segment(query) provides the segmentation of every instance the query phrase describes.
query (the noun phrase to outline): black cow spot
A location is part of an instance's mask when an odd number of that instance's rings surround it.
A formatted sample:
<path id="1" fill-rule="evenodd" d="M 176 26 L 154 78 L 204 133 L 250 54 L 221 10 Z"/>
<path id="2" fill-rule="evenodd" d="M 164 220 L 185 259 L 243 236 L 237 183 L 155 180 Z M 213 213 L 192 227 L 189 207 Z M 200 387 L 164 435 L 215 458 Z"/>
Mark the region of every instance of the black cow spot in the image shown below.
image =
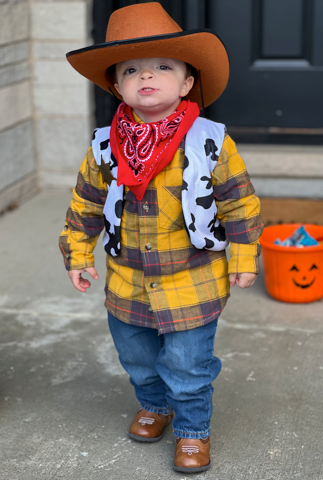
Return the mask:
<path id="1" fill-rule="evenodd" d="M 191 215 L 192 223 L 190 224 L 188 228 L 190 228 L 188 229 L 194 232 L 196 231 L 195 222 L 195 217 L 193 213 L 189 214 Z"/>
<path id="2" fill-rule="evenodd" d="M 100 143 L 100 149 L 103 150 L 107 149 L 109 145 L 110 141 L 109 139 L 106 140 Z"/>
<path id="3" fill-rule="evenodd" d="M 189 165 L 189 161 L 186 155 L 184 158 L 184 165 L 183 170 L 185 170 Z"/>
<path id="4" fill-rule="evenodd" d="M 212 227 L 210 231 L 213 233 L 214 238 L 215 238 L 219 241 L 224 241 L 226 240 L 226 236 L 224 227 L 221 225 L 216 226 L 218 227 Z"/>
<path id="5" fill-rule="evenodd" d="M 212 181 L 210 177 L 204 176 L 200 178 L 200 180 L 205 181 L 207 181 L 208 182 L 205 188 L 208 189 L 210 189 L 212 186 Z"/>
<path id="6" fill-rule="evenodd" d="M 205 209 L 209 209 L 211 206 L 214 200 L 213 191 L 207 196 L 203 197 L 198 197 L 196 200 L 196 204 L 203 207 Z"/>
<path id="7" fill-rule="evenodd" d="M 116 159 L 112 153 L 111 151 L 111 159 L 113 163 L 112 162 L 112 166 L 110 163 L 110 170 L 111 170 L 116 167 L 118 166 L 117 160 Z"/>
<path id="8" fill-rule="evenodd" d="M 185 222 L 184 220 L 184 224 L 185 230 L 186 232 L 188 237 L 190 238 L 190 234 Z"/>
<path id="9" fill-rule="evenodd" d="M 210 249 L 214 247 L 214 242 L 211 240 L 205 237 L 204 240 L 205 238 L 205 247 L 203 248 Z"/>
<path id="10" fill-rule="evenodd" d="M 206 139 L 206 142 L 204 146 L 205 150 L 206 156 L 209 156 L 211 152 L 212 153 L 211 158 L 214 162 L 215 161 L 218 159 L 218 155 L 216 155 L 216 153 L 218 149 L 213 139 Z"/>
<path id="11" fill-rule="evenodd" d="M 210 228 L 210 232 L 213 233 L 214 238 L 215 238 L 219 241 L 225 241 L 226 239 L 225 230 L 223 226 L 219 224 L 218 226 L 215 226 L 217 219 L 216 215 L 215 213 L 214 217 L 208 225 L 207 227 Z"/>
<path id="12" fill-rule="evenodd" d="M 213 232 L 214 237 L 219 241 L 224 241 L 226 240 L 226 236 L 224 227 L 221 225 L 220 224 L 217 228 L 216 226 Z"/>
<path id="13" fill-rule="evenodd" d="M 115 226 L 115 235 L 110 232 L 111 225 L 109 221 L 107 220 L 105 216 L 104 217 L 104 222 L 106 230 L 109 235 L 109 242 L 104 246 L 105 252 L 111 255 L 111 251 L 113 248 L 115 252 L 118 256 L 120 254 L 120 250 L 118 247 L 118 245 L 120 241 L 120 226 Z"/>
<path id="14" fill-rule="evenodd" d="M 186 190 L 187 192 L 188 190 L 188 183 L 184 180 L 183 179 L 182 187 L 182 191 Z"/>
<path id="15" fill-rule="evenodd" d="M 118 200 L 115 205 L 115 213 L 117 217 L 118 218 L 120 219 L 122 215 L 123 209 L 123 200 Z"/>
<path id="16" fill-rule="evenodd" d="M 106 219 L 105 215 L 103 216 L 104 218 L 104 222 L 106 230 L 110 235 L 110 230 L 111 226 L 110 222 Z"/>
<path id="17" fill-rule="evenodd" d="M 215 228 L 215 224 L 217 221 L 217 217 L 215 213 L 213 218 L 208 225 L 207 228 L 211 228 L 210 229 L 211 234 L 214 230 Z"/>
<path id="18" fill-rule="evenodd" d="M 92 141 L 94 140 L 96 135 L 97 130 L 96 128 L 93 132 Z"/>

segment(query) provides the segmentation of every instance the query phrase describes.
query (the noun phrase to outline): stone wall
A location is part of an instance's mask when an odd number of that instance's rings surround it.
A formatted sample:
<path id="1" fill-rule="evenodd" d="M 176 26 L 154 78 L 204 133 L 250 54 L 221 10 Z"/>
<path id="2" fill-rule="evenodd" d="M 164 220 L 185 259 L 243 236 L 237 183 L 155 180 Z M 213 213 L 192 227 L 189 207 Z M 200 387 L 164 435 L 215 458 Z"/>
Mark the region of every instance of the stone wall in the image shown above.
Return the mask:
<path id="1" fill-rule="evenodd" d="M 77 171 L 90 143 L 94 123 L 93 116 L 93 86 L 77 73 L 68 63 L 65 56 L 67 52 L 93 43 L 90 35 L 92 0 L 0 0 L 0 148 L 0 212 L 41 188 L 60 187 L 69 188 L 75 185 Z"/>
<path id="2" fill-rule="evenodd" d="M 34 146 L 33 112 L 31 90 L 30 39 L 29 4 L 27 0 L 16 1 L 10 0 L 0 0 L 0 106 L 1 110 L 0 121 L 0 213 L 18 200 L 23 198 L 35 191 L 37 186 L 36 169 L 36 160 Z"/>
<path id="3" fill-rule="evenodd" d="M 31 0 L 31 33 L 32 43 L 31 58 L 33 66 L 33 88 L 34 116 L 36 132 L 36 147 L 38 159 L 40 187 L 70 187 L 75 185 L 76 179 L 76 174 L 90 144 L 93 127 L 93 116 L 92 85 L 72 68 L 67 61 L 65 55 L 69 51 L 94 43 L 90 36 L 91 28 L 91 14 L 92 2 L 85 0 L 64 1 Z"/>

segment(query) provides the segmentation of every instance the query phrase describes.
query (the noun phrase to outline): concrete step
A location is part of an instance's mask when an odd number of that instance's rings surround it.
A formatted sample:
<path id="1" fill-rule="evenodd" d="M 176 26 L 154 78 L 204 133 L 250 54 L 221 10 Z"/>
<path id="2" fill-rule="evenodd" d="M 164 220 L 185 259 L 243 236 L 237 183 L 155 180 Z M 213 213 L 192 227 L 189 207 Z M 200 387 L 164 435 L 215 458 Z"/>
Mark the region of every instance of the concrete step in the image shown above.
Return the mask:
<path id="1" fill-rule="evenodd" d="M 255 187 L 257 195 L 261 197 L 319 199 L 323 199 L 323 146 L 270 145 L 238 144 L 237 147 L 239 153 L 244 160 L 248 171 Z"/>

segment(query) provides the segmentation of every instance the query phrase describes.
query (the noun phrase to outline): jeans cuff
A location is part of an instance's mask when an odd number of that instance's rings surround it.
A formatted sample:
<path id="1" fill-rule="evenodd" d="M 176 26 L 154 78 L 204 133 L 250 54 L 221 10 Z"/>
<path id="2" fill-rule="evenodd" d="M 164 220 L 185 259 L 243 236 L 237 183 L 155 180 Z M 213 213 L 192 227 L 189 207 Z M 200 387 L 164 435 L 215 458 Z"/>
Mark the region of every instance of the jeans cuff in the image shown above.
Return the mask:
<path id="1" fill-rule="evenodd" d="M 152 413 L 163 414 L 167 415 L 173 412 L 172 408 L 170 406 L 166 407 L 153 407 L 146 404 L 140 403 L 142 404 L 140 406 L 144 409 Z"/>
<path id="2" fill-rule="evenodd" d="M 173 432 L 176 437 L 177 438 L 196 439 L 205 439 L 209 437 L 210 435 L 210 427 L 207 431 L 201 432 L 190 432 L 178 430 L 173 430 Z"/>

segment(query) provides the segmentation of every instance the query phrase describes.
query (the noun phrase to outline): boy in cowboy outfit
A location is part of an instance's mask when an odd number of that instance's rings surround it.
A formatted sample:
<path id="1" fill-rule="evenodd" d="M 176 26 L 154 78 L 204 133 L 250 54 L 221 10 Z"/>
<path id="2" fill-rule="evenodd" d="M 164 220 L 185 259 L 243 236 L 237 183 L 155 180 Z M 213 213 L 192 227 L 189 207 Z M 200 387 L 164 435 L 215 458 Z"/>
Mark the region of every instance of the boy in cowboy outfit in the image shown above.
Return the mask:
<path id="1" fill-rule="evenodd" d="M 229 284 L 246 288 L 253 284 L 259 269 L 259 238 L 263 229 L 259 209 L 259 203 L 244 165 L 223 125 L 199 117 L 200 108 L 209 105 L 219 97 L 227 84 L 229 67 L 226 50 L 215 34 L 208 30 L 183 32 L 158 3 L 145 3 L 122 8 L 111 14 L 107 30 L 106 43 L 71 52 L 67 56 L 70 63 L 81 74 L 123 100 L 116 113 L 111 126 L 94 130 L 92 144 L 82 164 L 60 241 L 66 268 L 74 286 L 83 293 L 91 284 L 81 275 L 87 271 L 94 279 L 98 278 L 92 253 L 101 230 L 105 227 L 103 243 L 107 253 L 106 304 L 110 329 L 121 363 L 130 376 L 140 407 L 130 427 L 129 437 L 142 442 L 155 442 L 161 438 L 167 425 L 172 419 L 176 443 L 174 470 L 182 472 L 198 472 L 207 470 L 210 465 L 209 447 L 210 421 L 212 410 L 212 383 L 221 370 L 221 361 L 212 354 L 218 318 L 229 296 Z M 227 243 L 231 242 L 231 260 L 227 263 L 225 251 Z"/>

